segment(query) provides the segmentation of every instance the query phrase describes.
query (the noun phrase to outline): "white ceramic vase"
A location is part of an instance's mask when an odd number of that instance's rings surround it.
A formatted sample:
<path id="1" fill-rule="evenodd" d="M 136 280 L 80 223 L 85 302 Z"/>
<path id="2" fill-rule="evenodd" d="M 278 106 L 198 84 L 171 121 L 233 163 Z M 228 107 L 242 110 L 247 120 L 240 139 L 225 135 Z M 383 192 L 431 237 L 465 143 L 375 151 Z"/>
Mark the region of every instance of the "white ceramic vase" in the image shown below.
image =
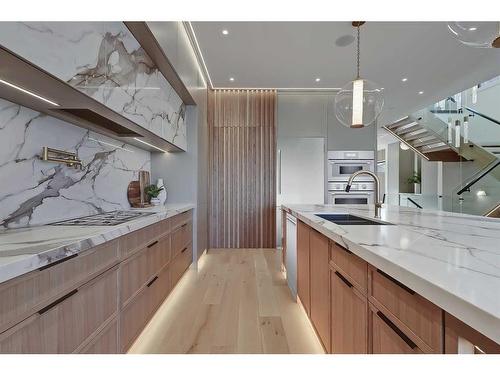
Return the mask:
<path id="1" fill-rule="evenodd" d="M 159 193 L 158 198 L 160 202 L 159 204 L 162 205 L 164 205 L 166 201 L 167 197 L 167 193 L 166 188 L 164 185 L 163 179 L 161 178 L 160 177 L 157 181 L 157 187 L 163 187 L 163 190 Z"/>
<path id="2" fill-rule="evenodd" d="M 161 203 L 160 199 L 158 197 L 156 198 L 152 198 L 150 199 L 150 203 L 154 206 L 159 206 Z"/>

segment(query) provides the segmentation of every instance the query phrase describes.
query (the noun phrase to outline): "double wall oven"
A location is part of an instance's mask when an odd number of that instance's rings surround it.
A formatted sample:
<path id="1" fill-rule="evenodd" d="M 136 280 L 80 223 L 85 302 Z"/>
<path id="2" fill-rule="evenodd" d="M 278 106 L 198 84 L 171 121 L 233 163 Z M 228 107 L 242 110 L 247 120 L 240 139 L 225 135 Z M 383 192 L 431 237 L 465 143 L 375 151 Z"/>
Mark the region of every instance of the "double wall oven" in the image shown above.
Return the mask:
<path id="1" fill-rule="evenodd" d="M 374 151 L 328 151 L 328 204 L 369 204 L 374 202 L 374 183 L 370 176 L 366 176 L 362 175 L 357 177 L 351 188 L 350 192 L 346 193 L 345 190 L 349 177 L 355 172 L 363 170 L 374 172 L 375 168 Z"/>

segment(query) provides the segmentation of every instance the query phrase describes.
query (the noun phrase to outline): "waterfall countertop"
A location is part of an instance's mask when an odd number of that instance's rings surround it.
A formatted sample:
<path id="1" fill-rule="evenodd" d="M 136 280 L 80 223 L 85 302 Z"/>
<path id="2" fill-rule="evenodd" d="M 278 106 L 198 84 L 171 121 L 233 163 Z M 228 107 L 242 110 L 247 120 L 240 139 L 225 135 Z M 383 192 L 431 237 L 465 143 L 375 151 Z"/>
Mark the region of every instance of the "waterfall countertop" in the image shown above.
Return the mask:
<path id="1" fill-rule="evenodd" d="M 193 204 L 176 204 L 137 210 L 143 212 L 153 212 L 153 214 L 135 219 L 122 224 L 111 226 L 57 226 L 45 225 L 14 229 L 7 229 L 0 231 L 0 283 L 9 280 L 76 253 L 81 252 L 157 222 L 194 208 Z"/>
<path id="2" fill-rule="evenodd" d="M 318 217 L 314 213 L 347 213 L 372 219 L 374 215 L 373 207 L 364 205 L 286 205 L 281 208 L 321 233 L 348 249 L 374 266 L 385 272 L 494 341 L 500 344 L 500 219 L 489 218 L 438 211 L 425 210 L 395 206 L 383 206 L 380 219 L 396 225 L 338 225 Z"/>

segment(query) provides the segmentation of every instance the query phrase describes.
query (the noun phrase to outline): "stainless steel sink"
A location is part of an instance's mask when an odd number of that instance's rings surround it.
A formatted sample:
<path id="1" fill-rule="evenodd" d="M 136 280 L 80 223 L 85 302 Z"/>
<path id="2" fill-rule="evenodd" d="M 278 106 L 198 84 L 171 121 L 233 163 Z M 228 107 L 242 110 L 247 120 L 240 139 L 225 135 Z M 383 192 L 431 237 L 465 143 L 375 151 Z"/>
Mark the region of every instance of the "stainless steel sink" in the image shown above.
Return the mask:
<path id="1" fill-rule="evenodd" d="M 321 218 L 339 225 L 395 225 L 390 223 L 376 221 L 353 215 L 349 214 L 314 214 Z"/>

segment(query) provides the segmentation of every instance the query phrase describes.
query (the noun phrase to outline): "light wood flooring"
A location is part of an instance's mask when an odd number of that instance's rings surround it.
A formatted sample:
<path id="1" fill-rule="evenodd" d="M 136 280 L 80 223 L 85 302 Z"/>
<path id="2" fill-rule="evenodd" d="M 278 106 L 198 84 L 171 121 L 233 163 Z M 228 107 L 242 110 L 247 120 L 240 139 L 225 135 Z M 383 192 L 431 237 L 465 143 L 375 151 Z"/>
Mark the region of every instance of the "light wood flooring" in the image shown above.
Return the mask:
<path id="1" fill-rule="evenodd" d="M 131 353 L 324 353 L 322 348 L 302 307 L 292 300 L 280 263 L 280 251 L 273 249 L 211 249 L 201 257 L 198 264 L 198 270 L 189 269 L 129 351 Z"/>

